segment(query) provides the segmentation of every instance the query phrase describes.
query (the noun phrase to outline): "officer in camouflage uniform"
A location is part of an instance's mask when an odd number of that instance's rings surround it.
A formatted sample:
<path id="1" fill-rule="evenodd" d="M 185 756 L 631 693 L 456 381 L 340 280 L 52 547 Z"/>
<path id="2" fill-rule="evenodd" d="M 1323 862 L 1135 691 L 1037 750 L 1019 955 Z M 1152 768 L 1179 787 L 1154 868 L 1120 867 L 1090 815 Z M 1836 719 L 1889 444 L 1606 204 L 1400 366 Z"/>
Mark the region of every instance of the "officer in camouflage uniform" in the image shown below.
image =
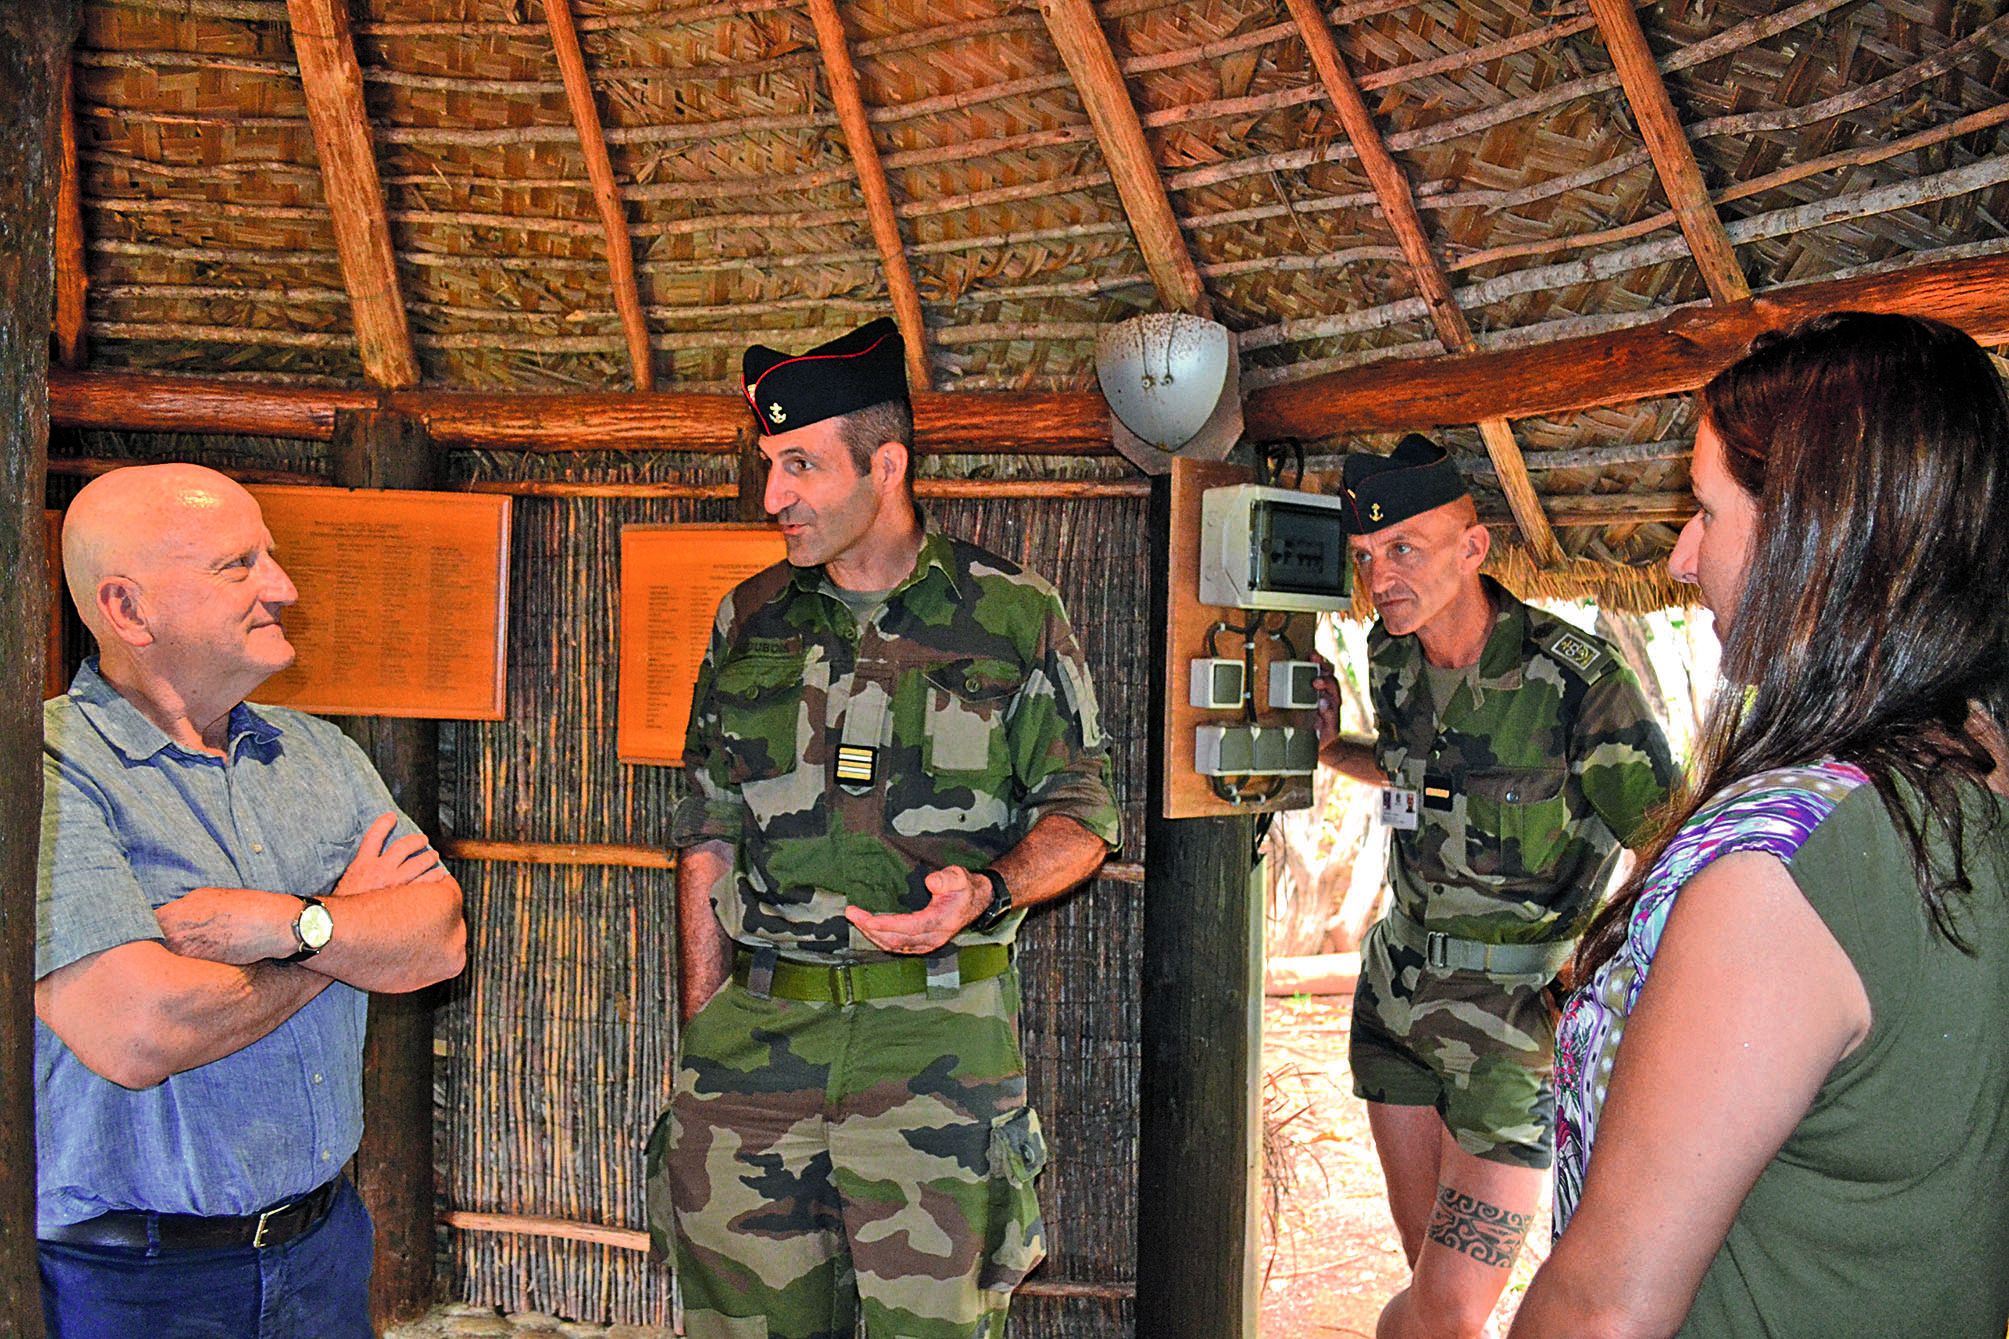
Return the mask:
<path id="1" fill-rule="evenodd" d="M 1674 777 L 1670 753 L 1633 676 L 1604 641 L 1523 603 L 1478 571 L 1491 543 L 1448 452 L 1413 434 L 1389 456 L 1351 454 L 1343 468 L 1354 559 L 1381 616 L 1369 635 L 1369 679 L 1378 732 L 1370 742 L 1337 736 L 1335 709 L 1322 711 L 1325 761 L 1382 789 L 1381 813 L 1391 842 L 1391 907 L 1365 940 L 1349 1050 L 1357 1095 L 1365 1097 L 1413 1278 L 1381 1316 L 1380 1337 L 1477 1335 L 1497 1300 L 1536 1204 L 1552 1151 L 1554 1011 L 1546 988 L 1569 957 L 1623 845 L 1634 843 Z"/>
<path id="2" fill-rule="evenodd" d="M 684 760 L 693 790 L 676 812 L 683 1031 L 675 1098 L 648 1144 L 650 1219 L 658 1244 L 674 1251 L 690 1339 L 816 1339 L 865 1333 L 875 1339 L 1001 1337 L 1011 1291 L 1045 1253 L 1034 1183 L 1046 1144 L 1026 1095 L 1011 944 L 1025 907 L 1057 896 L 1089 875 L 1118 840 L 1117 815 L 1106 783 L 1107 749 L 1084 659 L 1053 587 L 1013 563 L 928 529 L 911 498 L 912 431 L 900 335 L 883 319 L 795 359 L 757 346 L 745 355 L 744 394 L 762 422 L 767 508 L 781 522 L 789 559 L 740 584 L 722 603 L 696 688 Z"/>

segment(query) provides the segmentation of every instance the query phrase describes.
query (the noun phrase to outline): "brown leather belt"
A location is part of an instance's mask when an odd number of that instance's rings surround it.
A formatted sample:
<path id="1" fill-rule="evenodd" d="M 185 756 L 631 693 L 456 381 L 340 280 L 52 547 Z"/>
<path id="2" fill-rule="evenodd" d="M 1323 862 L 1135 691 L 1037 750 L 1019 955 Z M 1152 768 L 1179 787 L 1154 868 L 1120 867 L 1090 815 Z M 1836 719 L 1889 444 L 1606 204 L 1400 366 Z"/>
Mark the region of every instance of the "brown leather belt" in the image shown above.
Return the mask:
<path id="1" fill-rule="evenodd" d="M 216 1249 L 248 1246 L 259 1249 L 281 1245 L 305 1233 L 324 1218 L 335 1199 L 343 1180 L 339 1177 L 299 1198 L 274 1206 L 256 1214 L 240 1216 L 208 1216 L 116 1210 L 79 1223 L 60 1226 L 39 1237 L 40 1241 L 64 1244 L 170 1250 Z"/>

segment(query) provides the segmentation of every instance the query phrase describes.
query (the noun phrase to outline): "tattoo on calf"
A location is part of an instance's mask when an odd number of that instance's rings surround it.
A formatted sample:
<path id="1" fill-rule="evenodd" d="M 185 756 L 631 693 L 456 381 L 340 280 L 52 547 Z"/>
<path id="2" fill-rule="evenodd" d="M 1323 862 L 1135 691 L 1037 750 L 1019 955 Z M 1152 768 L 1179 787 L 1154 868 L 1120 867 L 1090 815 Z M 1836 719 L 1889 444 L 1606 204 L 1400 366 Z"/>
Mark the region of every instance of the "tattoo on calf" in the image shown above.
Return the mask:
<path id="1" fill-rule="evenodd" d="M 1464 1254 L 1484 1265 L 1505 1270 L 1511 1267 L 1533 1218 L 1531 1214 L 1515 1213 L 1448 1187 L 1441 1189 L 1426 1233 L 1429 1240 Z"/>

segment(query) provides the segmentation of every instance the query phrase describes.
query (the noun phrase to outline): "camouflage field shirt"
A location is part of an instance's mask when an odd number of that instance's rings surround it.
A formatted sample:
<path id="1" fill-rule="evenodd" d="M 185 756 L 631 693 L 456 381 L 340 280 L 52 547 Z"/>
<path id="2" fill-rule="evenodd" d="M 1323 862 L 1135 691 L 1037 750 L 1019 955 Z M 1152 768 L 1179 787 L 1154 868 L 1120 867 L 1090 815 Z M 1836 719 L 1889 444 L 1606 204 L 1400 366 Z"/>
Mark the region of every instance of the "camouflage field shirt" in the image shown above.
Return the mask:
<path id="1" fill-rule="evenodd" d="M 929 901 L 924 876 L 951 863 L 982 870 L 1048 813 L 1071 817 L 1114 848 L 1119 818 L 1107 784 L 1108 751 L 1089 674 L 1057 593 L 1044 579 L 1000 557 L 929 529 L 913 571 L 861 627 L 820 569 L 778 564 L 743 582 L 722 601 L 697 683 L 684 756 L 693 790 L 676 811 L 671 842 L 681 849 L 710 839 L 732 842 L 739 852 L 733 887 L 714 903 L 727 935 L 742 943 L 773 945 L 793 957 L 830 962 L 887 956 L 843 919 L 846 905 L 876 912 L 919 910 Z M 1010 941 L 1022 912 L 983 936 L 966 929 L 956 942 Z"/>
<path id="2" fill-rule="evenodd" d="M 1376 761 L 1393 784 L 1418 791 L 1418 826 L 1414 831 L 1390 830 L 1393 906 L 1431 930 L 1496 944 L 1566 939 L 1581 930 L 1621 846 L 1635 840 L 1647 814 L 1663 800 L 1676 774 L 1668 747 L 1633 675 L 1607 643 L 1513 597 L 1489 577 L 1483 580 L 1498 613 L 1479 661 L 1441 704 L 1434 702 L 1418 637 L 1391 637 L 1378 622 L 1369 636 L 1370 688 L 1377 722 Z"/>

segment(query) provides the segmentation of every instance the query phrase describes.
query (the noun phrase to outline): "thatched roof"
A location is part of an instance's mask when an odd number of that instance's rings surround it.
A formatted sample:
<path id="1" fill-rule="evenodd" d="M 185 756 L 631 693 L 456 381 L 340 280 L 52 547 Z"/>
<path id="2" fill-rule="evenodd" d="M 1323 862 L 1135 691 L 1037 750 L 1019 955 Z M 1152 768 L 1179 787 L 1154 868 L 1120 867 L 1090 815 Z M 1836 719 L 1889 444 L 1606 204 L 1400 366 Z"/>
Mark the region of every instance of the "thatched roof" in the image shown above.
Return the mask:
<path id="1" fill-rule="evenodd" d="M 2009 255 L 2009 22 L 1998 0 L 1807 0 L 1784 8 L 1751 0 L 1358 0 L 1325 10 L 1303 0 L 812 0 L 353 0 L 203 0 L 87 0 L 74 74 L 89 365 L 339 385 L 493 390 L 730 391 L 748 339 L 800 347 L 894 309 L 935 391 L 1092 391 L 1097 326 L 1149 309 L 1203 310 L 1238 332 L 1249 401 L 1454 354 L 1544 349 L 1799 285 Z M 1532 480 L 1516 511 L 1536 554 L 1555 564 L 1530 500 L 1561 526 L 1562 555 L 1635 562 L 1663 551 L 1685 503 L 1689 405 L 1646 381 L 1552 411 L 1478 391 L 1462 423 L 1428 415 L 1486 483 Z M 1250 425 L 1333 444 L 1380 440 L 1403 423 L 1276 411 Z"/>

